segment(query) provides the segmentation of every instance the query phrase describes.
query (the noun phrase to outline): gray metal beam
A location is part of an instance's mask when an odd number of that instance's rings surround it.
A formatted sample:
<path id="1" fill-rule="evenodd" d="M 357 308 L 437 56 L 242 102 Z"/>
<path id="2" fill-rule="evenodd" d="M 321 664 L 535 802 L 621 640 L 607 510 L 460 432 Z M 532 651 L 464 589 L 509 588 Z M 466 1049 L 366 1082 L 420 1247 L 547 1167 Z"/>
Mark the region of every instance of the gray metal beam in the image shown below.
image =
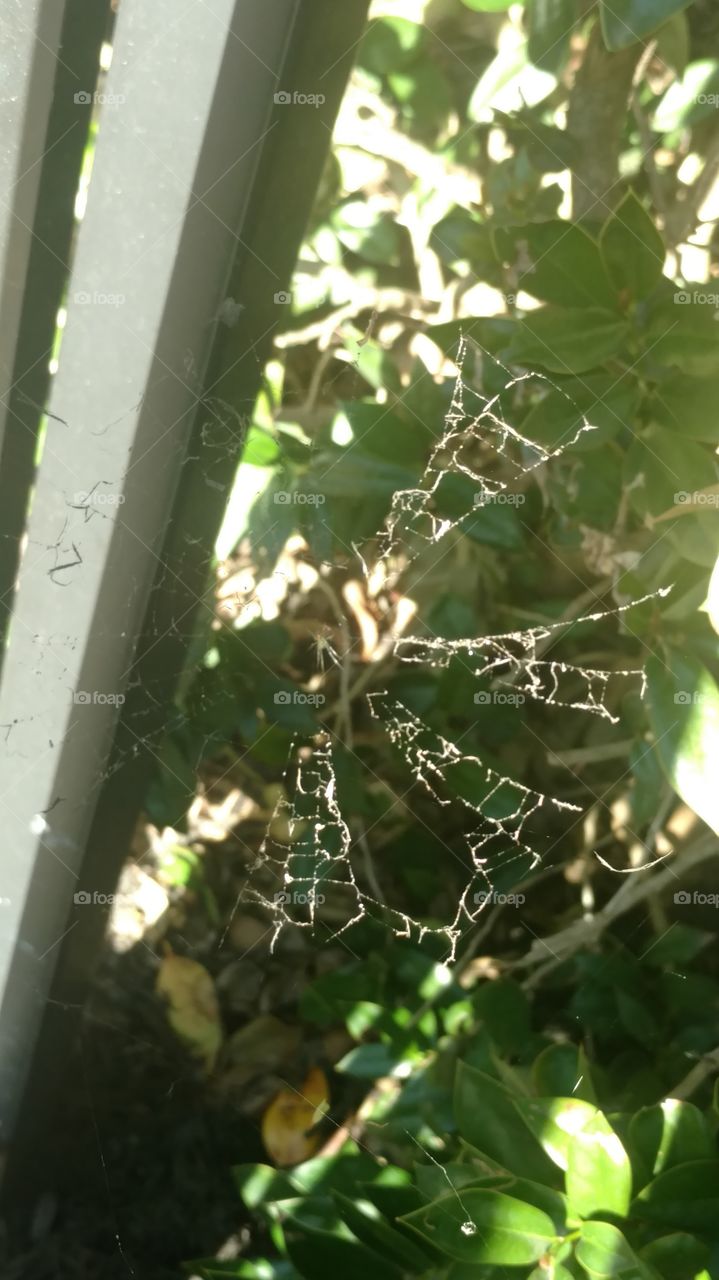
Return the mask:
<path id="1" fill-rule="evenodd" d="M 6 0 L 0 11 L 0 60 L 2 64 L 3 136 L 0 163 L 0 634 L 4 633 L 11 606 L 34 471 L 38 428 L 49 385 L 49 363 L 58 311 L 66 284 L 75 223 L 74 205 L 83 153 L 86 145 L 99 64 L 100 47 L 111 26 L 110 0 L 30 0 Z"/>
<path id="2" fill-rule="evenodd" d="M 11 0 L 0 11 L 0 71 L 2 87 L 3 133 L 0 149 L 0 385 L 3 395 L 11 383 L 41 168 L 64 6 L 63 0 Z M 0 442 L 6 429 L 7 407 L 3 399 L 0 403 Z"/>
<path id="3" fill-rule="evenodd" d="M 49 408 L 52 416 L 37 481 L 0 691 L 0 802 L 4 850 L 0 890 L 0 1136 L 8 1133 L 45 1000 L 113 737 L 119 700 L 123 697 L 180 476 L 217 315 L 236 248 L 235 232 L 249 200 L 261 143 L 269 127 L 277 74 L 296 7 L 295 0 L 273 0 L 272 10 L 240 0 L 207 0 L 178 10 L 176 0 L 122 0 L 91 186 L 69 286 L 67 322 Z"/>

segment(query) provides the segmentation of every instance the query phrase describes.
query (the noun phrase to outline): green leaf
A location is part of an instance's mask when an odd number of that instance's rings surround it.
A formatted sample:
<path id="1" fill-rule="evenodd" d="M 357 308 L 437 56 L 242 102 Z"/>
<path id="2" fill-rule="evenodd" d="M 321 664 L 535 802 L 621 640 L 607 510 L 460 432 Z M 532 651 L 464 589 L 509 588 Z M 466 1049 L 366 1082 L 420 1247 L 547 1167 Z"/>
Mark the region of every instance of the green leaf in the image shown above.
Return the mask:
<path id="1" fill-rule="evenodd" d="M 346 1234 L 316 1229 L 310 1230 L 306 1218 L 289 1219 L 289 1226 L 295 1225 L 300 1229 L 297 1237 L 288 1233 L 286 1241 L 289 1257 L 305 1280 L 327 1280 L 327 1276 L 341 1275 L 344 1280 L 366 1280 L 370 1275 L 377 1280 L 402 1280 L 402 1271 L 357 1240 L 345 1229 Z"/>
<path id="2" fill-rule="evenodd" d="M 629 1133 L 629 1143 L 634 1164 L 640 1166 L 644 1183 L 673 1166 L 693 1161 L 712 1158 L 713 1146 L 703 1115 L 692 1103 L 669 1098 L 658 1104 L 641 1109 L 631 1119 Z"/>
<path id="3" fill-rule="evenodd" d="M 518 511 L 522 504 L 518 501 L 516 506 L 506 503 L 493 502 L 475 509 L 461 521 L 461 529 L 463 533 L 477 543 L 505 550 L 519 551 L 524 545 L 524 528 Z M 441 515 L 440 499 L 438 494 L 437 509 Z M 524 495 L 512 495 L 519 499 Z M 477 491 L 473 485 L 473 494 Z"/>
<path id="4" fill-rule="evenodd" d="M 652 310 L 647 327 L 645 341 L 647 351 L 643 362 L 652 369 L 667 365 L 675 366 L 683 373 L 700 378 L 719 372 L 719 322 L 716 318 L 718 293 L 712 288 L 693 288 L 675 290 L 672 299 L 664 297 Z"/>
<path id="5" fill-rule="evenodd" d="M 462 0 L 466 7 L 475 11 L 486 12 L 494 12 L 506 10 L 514 0 Z"/>
<path id="6" fill-rule="evenodd" d="M 589 1276 L 598 1280 L 615 1277 L 619 1280 L 655 1280 L 652 1274 L 633 1251 L 623 1235 L 617 1228 L 607 1222 L 592 1221 L 582 1223 L 581 1236 L 576 1248 L 576 1257 Z"/>
<path id="7" fill-rule="evenodd" d="M 716 785 L 719 774 L 719 688 L 708 670 L 695 659 L 671 650 L 666 664 L 652 655 L 646 665 L 650 721 L 656 737 L 660 759 L 670 781 L 679 795 L 715 832 L 719 833 L 719 790 Z"/>
<path id="8" fill-rule="evenodd" d="M 527 0 L 526 14 L 529 57 L 533 64 L 546 71 L 558 73 L 564 67 L 569 51 L 571 34 L 576 17 L 576 12 L 573 0 Z"/>
<path id="9" fill-rule="evenodd" d="M 499 260 L 520 288 L 540 300 L 566 307 L 616 307 L 616 292 L 607 273 L 598 244 L 580 225 L 556 219 L 494 229 L 495 250 Z"/>
<path id="10" fill-rule="evenodd" d="M 358 1198 L 351 1198 L 335 1190 L 333 1197 L 344 1221 L 362 1242 L 378 1250 L 382 1255 L 398 1263 L 405 1270 L 416 1271 L 420 1273 L 427 1269 L 427 1257 L 412 1241 L 390 1226 L 378 1209 L 369 1200 Z"/>
<path id="11" fill-rule="evenodd" d="M 519 1099 L 516 1104 L 517 1109 L 552 1161 L 566 1172 L 569 1162 L 569 1150 L 573 1135 L 591 1123 L 599 1113 L 595 1106 L 575 1096 Z"/>
<path id="12" fill-rule="evenodd" d="M 358 64 L 377 75 L 382 76 L 395 72 L 412 63 L 426 36 L 425 29 L 422 25 L 401 17 L 386 16 L 370 23 L 360 45 L 358 53 Z"/>
<path id="13" fill-rule="evenodd" d="M 690 33 L 687 17 L 684 12 L 678 12 L 669 19 L 656 33 L 657 46 L 657 57 L 674 70 L 678 77 L 682 77 L 686 69 L 690 50 Z"/>
<path id="14" fill-rule="evenodd" d="M 423 425 L 415 420 L 407 421 L 381 404 L 374 401 L 353 401 L 342 403 L 342 411 L 353 432 L 352 447 L 359 447 L 377 457 L 400 466 L 423 462 L 427 451 L 428 437 Z"/>
<path id="15" fill-rule="evenodd" d="M 591 373 L 579 379 L 566 379 L 559 385 L 550 387 L 521 423 L 522 434 L 550 449 L 569 444 L 578 435 L 576 443 L 571 446 L 573 452 L 587 452 L 600 447 L 634 421 L 641 394 L 641 386 L 631 375 L 618 376 L 602 373 Z M 588 425 L 594 430 L 581 430 Z"/>
<path id="16" fill-rule="evenodd" d="M 556 1238 L 554 1227 L 548 1215 L 535 1207 L 495 1191 L 470 1188 L 462 1192 L 461 1197 L 450 1194 L 406 1216 L 400 1220 L 449 1257 L 466 1263 L 512 1266 L 529 1265 L 541 1257 Z"/>
<path id="17" fill-rule="evenodd" d="M 539 367 L 553 373 L 578 374 L 597 366 L 619 351 L 628 336 L 628 326 L 610 312 L 596 308 L 581 310 L 548 306 L 526 316 L 519 324 L 505 353 L 505 358 L 509 361 Z"/>
<path id="18" fill-rule="evenodd" d="M 480 988 L 475 1001 L 477 1010 L 501 1052 L 507 1054 L 519 1054 L 526 1049 L 531 1033 L 530 1009 L 527 997 L 519 984 L 510 979 L 498 979 L 485 984 Z"/>
<path id="19" fill-rule="evenodd" d="M 653 221 L 634 193 L 630 191 L 605 223 L 600 234 L 600 249 L 609 275 L 616 289 L 627 293 L 632 302 L 647 297 L 663 278 L 663 268 L 665 257 L 665 247 Z"/>
<path id="20" fill-rule="evenodd" d="M 657 132 L 666 133 L 695 124 L 702 119 L 714 116 L 716 109 L 716 95 L 719 91 L 719 59 L 709 58 L 689 63 L 680 80 L 671 84 L 657 106 L 650 126 Z"/>
<path id="21" fill-rule="evenodd" d="M 541 1052 L 535 1060 L 532 1067 L 532 1081 L 535 1092 L 542 1097 L 570 1097 L 590 1103 L 595 1103 L 594 1090 L 589 1072 L 589 1067 L 584 1050 L 570 1043 L 559 1043 L 550 1045 Z"/>
<path id="22" fill-rule="evenodd" d="M 641 40 L 659 27 L 676 13 L 688 6 L 691 0 L 601 0 L 600 10 L 602 31 L 607 48 L 612 51 L 623 49 Z"/>
<path id="23" fill-rule="evenodd" d="M 664 1280 L 687 1280 L 687 1277 L 695 1278 L 709 1260 L 709 1251 L 706 1245 L 685 1232 L 676 1232 L 653 1241 L 641 1250 L 639 1256 L 657 1271 Z"/>
<path id="24" fill-rule="evenodd" d="M 643 515 L 648 513 L 656 516 L 688 500 L 684 495 L 689 495 L 716 480 L 716 468 L 710 453 L 701 445 L 664 428 L 653 426 L 634 439 L 624 459 L 624 485 L 634 509 Z"/>
<path id="25" fill-rule="evenodd" d="M 380 1043 L 368 1043 L 360 1046 L 348 1052 L 335 1066 L 335 1070 L 362 1079 L 374 1079 L 391 1075 L 403 1059 L 388 1046 Z"/>
<path id="26" fill-rule="evenodd" d="M 690 1162 L 668 1169 L 643 1188 L 632 1204 L 632 1214 L 668 1228 L 675 1227 L 680 1230 L 715 1231 L 719 1216 L 719 1160 L 711 1159 Z"/>
<path id="27" fill-rule="evenodd" d="M 566 1174 L 566 1188 L 569 1214 L 585 1218 L 600 1213 L 610 1213 L 622 1217 L 626 1215 L 631 1200 L 632 1178 L 630 1160 L 618 1136 L 602 1113 L 597 1112 L 593 1119 L 571 1138 L 568 1149 L 568 1166 Z"/>
<path id="28" fill-rule="evenodd" d="M 235 1166 L 232 1170 L 235 1185 L 242 1201 L 249 1209 L 256 1209 L 264 1203 L 291 1197 L 296 1193 L 296 1187 L 292 1182 L 289 1175 L 270 1166 L 258 1163 Z"/>
<path id="29" fill-rule="evenodd" d="M 686 437 L 719 445 L 719 415 L 716 411 L 719 400 L 719 373 L 710 377 L 696 378 L 673 371 L 667 379 L 655 387 L 648 407 L 653 417 L 659 424 L 667 427 Z"/>
<path id="30" fill-rule="evenodd" d="M 536 105 L 549 95 L 558 84 L 554 75 L 533 66 L 528 59 L 527 45 L 520 44 L 513 48 L 508 47 L 501 50 L 483 73 L 471 97 L 467 111 L 468 119 L 475 122 L 490 122 L 495 110 L 507 113 L 517 112 Z"/>
<path id="31" fill-rule="evenodd" d="M 552 1185 L 556 1180 L 553 1166 L 528 1128 L 516 1107 L 508 1090 L 491 1077 L 463 1062 L 458 1062 L 455 1082 L 454 1109 L 459 1132 L 469 1143 L 517 1176 Z"/>

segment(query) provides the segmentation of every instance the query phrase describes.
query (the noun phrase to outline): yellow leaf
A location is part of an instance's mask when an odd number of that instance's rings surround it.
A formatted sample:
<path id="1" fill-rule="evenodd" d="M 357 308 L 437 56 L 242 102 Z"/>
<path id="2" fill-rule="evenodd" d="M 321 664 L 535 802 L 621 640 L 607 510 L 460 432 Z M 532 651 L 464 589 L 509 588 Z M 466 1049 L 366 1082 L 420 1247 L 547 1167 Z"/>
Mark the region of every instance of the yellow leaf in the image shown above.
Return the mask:
<path id="1" fill-rule="evenodd" d="M 213 1067 L 223 1039 L 223 1033 L 216 993 L 212 977 L 201 964 L 189 958 L 177 956 L 170 952 L 162 961 L 156 983 L 156 990 L 169 1004 L 168 1019 L 175 1032 L 186 1042 L 194 1055 L 203 1059 L 208 1071 Z"/>
<path id="2" fill-rule="evenodd" d="M 286 1088 L 279 1092 L 265 1111 L 262 1122 L 262 1139 L 270 1157 L 277 1166 L 288 1166 L 298 1164 L 311 1157 L 317 1150 L 322 1139 L 319 1134 L 310 1132 L 328 1108 L 328 1084 L 323 1071 L 319 1068 L 313 1068 L 302 1085 L 297 1090 Z"/>

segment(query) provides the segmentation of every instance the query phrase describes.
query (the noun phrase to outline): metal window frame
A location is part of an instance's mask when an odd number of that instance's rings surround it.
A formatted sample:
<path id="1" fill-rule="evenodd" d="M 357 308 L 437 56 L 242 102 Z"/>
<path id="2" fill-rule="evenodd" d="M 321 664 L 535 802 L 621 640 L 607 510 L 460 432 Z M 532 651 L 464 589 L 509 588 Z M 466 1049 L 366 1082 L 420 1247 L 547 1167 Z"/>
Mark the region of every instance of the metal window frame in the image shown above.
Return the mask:
<path id="1" fill-rule="evenodd" d="M 0 911 L 0 1140 L 14 1129 L 26 1068 L 42 1022 L 42 1034 L 22 1114 L 36 1134 L 43 1131 L 51 1094 L 42 1063 L 57 1057 L 69 1029 L 61 1007 L 82 1001 L 102 940 L 104 913 L 71 902 L 80 869 L 83 889 L 106 893 L 115 884 L 142 803 L 149 765 L 161 736 L 206 583 L 207 563 L 233 478 L 226 457 L 208 447 L 203 399 L 209 393 L 251 405 L 279 317 L 273 294 L 286 285 L 312 205 L 351 61 L 366 20 L 367 0 L 273 0 L 272 6 L 248 6 L 245 0 L 202 0 L 189 28 L 178 22 L 176 0 L 122 0 L 106 94 L 124 99 L 122 120 L 103 106 L 96 164 L 69 285 L 68 320 L 49 406 L 52 416 L 35 494 L 0 690 L 0 757 L 3 761 L 4 837 L 12 852 L 10 910 Z M 213 343 L 220 304 L 227 295 L 245 302 L 238 324 Z M 91 515 L 78 497 L 98 483 L 124 502 Z M 322 107 L 289 107 L 273 100 L 277 89 L 324 95 Z M 137 46 L 155 38 L 163 54 L 138 71 Z M 145 247 L 131 236 L 159 236 L 157 252 L 131 262 Z M 132 193 L 149 195 L 141 216 L 128 205 Z M 152 125 L 150 152 L 130 136 Z M 94 695 L 126 696 L 121 713 Z M 114 309 L 97 296 L 125 295 Z M 158 116 L 156 104 L 168 101 L 173 112 Z M 45 1003 L 57 961 L 51 1006 Z M 90 702 L 72 702 L 80 690 L 90 695 Z"/>

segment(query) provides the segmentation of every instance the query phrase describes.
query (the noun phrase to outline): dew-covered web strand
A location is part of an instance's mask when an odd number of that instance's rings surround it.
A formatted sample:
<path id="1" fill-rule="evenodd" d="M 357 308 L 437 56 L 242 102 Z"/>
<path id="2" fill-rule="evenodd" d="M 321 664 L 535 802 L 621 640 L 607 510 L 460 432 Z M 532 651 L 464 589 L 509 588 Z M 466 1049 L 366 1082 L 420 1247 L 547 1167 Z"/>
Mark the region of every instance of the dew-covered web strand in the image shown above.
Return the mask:
<path id="1" fill-rule="evenodd" d="M 460 1226 L 461 1233 L 466 1237 L 471 1238 L 477 1234 L 477 1227 L 467 1207 L 462 1198 L 458 1188 L 452 1180 L 447 1170 L 419 1141 L 408 1129 L 403 1130 L 407 1135 L 419 1148 L 422 1152 L 438 1169 L 446 1181 L 452 1193 L 455 1197 L 464 1216 L 464 1219 Z"/>

